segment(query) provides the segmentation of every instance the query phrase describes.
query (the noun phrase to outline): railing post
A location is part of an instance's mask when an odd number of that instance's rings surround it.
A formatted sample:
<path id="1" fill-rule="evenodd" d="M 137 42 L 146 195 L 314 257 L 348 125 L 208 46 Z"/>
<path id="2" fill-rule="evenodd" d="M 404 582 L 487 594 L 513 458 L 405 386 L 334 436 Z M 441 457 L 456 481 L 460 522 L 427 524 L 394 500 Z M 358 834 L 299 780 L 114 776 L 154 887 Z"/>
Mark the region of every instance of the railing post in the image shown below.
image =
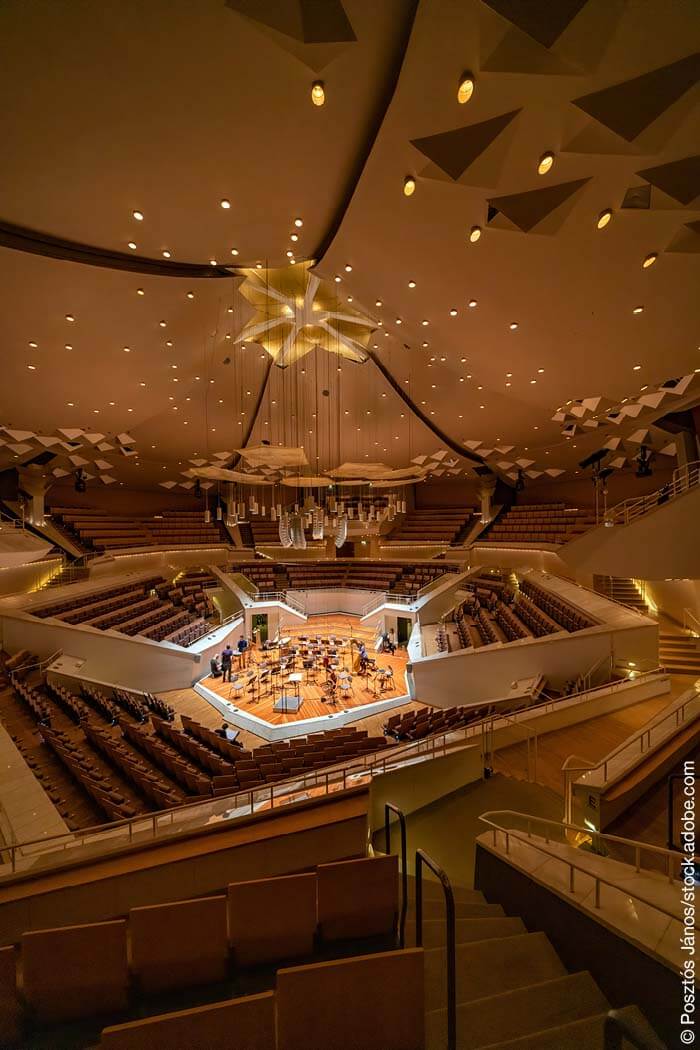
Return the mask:
<path id="1" fill-rule="evenodd" d="M 416 947 L 422 947 L 422 921 L 423 917 L 422 902 L 422 864 L 428 866 L 439 879 L 443 889 L 445 902 L 446 924 L 447 982 L 447 1050 L 456 1050 L 457 1043 L 456 1022 L 456 931 L 454 895 L 449 879 L 444 871 L 423 851 L 419 849 L 416 853 L 415 865 L 416 881 Z"/>
<path id="2" fill-rule="evenodd" d="M 401 873 L 401 888 L 402 898 L 399 922 L 399 948 L 405 948 L 405 925 L 408 902 L 407 840 L 405 815 L 398 807 L 391 803 L 385 803 L 385 852 L 388 856 L 391 852 L 391 838 L 390 811 L 398 817 L 400 827 Z"/>

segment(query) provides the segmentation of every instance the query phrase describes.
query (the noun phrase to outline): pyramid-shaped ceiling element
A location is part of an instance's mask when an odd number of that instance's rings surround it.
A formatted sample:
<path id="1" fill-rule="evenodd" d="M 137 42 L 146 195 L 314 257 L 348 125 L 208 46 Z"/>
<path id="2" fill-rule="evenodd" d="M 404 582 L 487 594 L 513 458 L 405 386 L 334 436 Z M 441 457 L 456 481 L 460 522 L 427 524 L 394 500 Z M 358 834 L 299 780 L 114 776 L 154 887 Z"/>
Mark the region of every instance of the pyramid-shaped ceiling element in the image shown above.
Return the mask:
<path id="1" fill-rule="evenodd" d="M 459 179 L 473 162 L 481 155 L 511 122 L 521 110 L 515 110 L 481 122 L 423 138 L 414 139 L 410 142 L 430 160 L 454 180 Z"/>
<path id="2" fill-rule="evenodd" d="M 700 195 L 700 155 L 690 156 L 670 163 L 636 172 L 639 176 L 683 205 L 689 205 L 694 199 Z"/>
<path id="3" fill-rule="evenodd" d="M 588 177 L 531 191 L 490 199 L 489 205 L 504 215 L 523 232 L 528 232 L 553 212 L 589 181 Z"/>
<path id="4" fill-rule="evenodd" d="M 544 47 L 551 47 L 579 12 L 586 5 L 587 0 L 556 0 L 556 4 L 550 0 L 484 0 L 487 6 L 522 30 Z"/>
<path id="5" fill-rule="evenodd" d="M 679 61 L 574 100 L 572 103 L 628 141 L 632 141 L 655 120 L 688 91 L 700 79 L 700 54 L 694 54 Z"/>
<path id="6" fill-rule="evenodd" d="M 262 25 L 291 37 L 302 43 L 328 43 L 351 42 L 357 40 L 341 0 L 226 0 L 226 5 L 233 10 Z"/>
<path id="7" fill-rule="evenodd" d="M 682 252 L 688 254 L 697 254 L 700 250 L 700 222 L 687 222 L 678 232 L 666 249 L 667 252 Z"/>

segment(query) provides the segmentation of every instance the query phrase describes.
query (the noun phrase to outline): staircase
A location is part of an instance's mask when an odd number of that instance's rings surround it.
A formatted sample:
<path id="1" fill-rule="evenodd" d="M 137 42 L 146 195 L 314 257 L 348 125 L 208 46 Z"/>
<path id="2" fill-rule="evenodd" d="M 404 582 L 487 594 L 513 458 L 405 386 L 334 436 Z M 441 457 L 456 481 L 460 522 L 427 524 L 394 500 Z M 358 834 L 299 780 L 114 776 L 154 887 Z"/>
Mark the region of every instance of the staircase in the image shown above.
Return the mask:
<path id="1" fill-rule="evenodd" d="M 285 566 L 276 562 L 273 567 L 274 583 L 274 589 L 281 592 L 285 592 L 289 589 L 291 589 L 291 582 Z"/>
<path id="2" fill-rule="evenodd" d="M 659 662 L 669 673 L 676 674 L 690 675 L 700 679 L 700 639 L 689 635 L 681 634 L 659 633 Z"/>
<path id="3" fill-rule="evenodd" d="M 520 917 L 506 917 L 500 904 L 488 904 L 480 891 L 454 887 L 456 919 L 457 1050 L 564 1050 L 603 1050 L 603 1028 L 610 1004 L 588 971 L 569 974 L 544 933 L 527 931 Z M 445 920 L 442 888 L 439 883 L 423 880 L 423 944 L 425 955 L 426 1050 L 444 1050 L 447 1040 Z M 410 881 L 406 933 L 406 947 L 415 946 L 415 881 Z M 638 1024 L 653 1039 L 655 1035 L 637 1008 L 631 1005 L 620 1012 L 623 1017 Z"/>
<path id="4" fill-rule="evenodd" d="M 64 586 L 70 584 L 83 581 L 89 578 L 89 570 L 88 566 L 71 564 L 64 565 L 62 569 L 37 589 L 40 590 Z"/>
<path id="5" fill-rule="evenodd" d="M 608 576 L 594 575 L 594 589 L 599 593 L 641 613 L 648 615 L 649 609 L 632 579 Z"/>

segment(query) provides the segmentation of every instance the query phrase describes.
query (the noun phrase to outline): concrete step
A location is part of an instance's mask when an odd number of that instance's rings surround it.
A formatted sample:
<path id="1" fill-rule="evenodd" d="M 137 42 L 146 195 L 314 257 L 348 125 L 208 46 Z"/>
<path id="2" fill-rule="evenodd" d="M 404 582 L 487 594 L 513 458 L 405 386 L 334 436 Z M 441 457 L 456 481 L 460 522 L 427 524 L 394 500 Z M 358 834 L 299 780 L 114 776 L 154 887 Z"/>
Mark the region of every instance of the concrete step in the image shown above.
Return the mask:
<path id="1" fill-rule="evenodd" d="M 475 902 L 474 903 L 458 901 L 455 904 L 455 913 L 456 919 L 474 919 L 502 917 L 504 913 L 502 906 L 498 904 Z M 445 913 L 444 903 L 440 900 L 425 900 L 423 904 L 423 914 L 425 919 L 438 919 L 444 921 Z M 407 910 L 407 919 L 415 919 L 415 905 L 411 901 Z"/>
<path id="2" fill-rule="evenodd" d="M 474 903 L 486 903 L 483 893 L 477 890 L 456 885 L 451 885 L 455 901 L 460 901 Z M 444 900 L 444 894 L 441 884 L 434 880 L 423 879 L 422 892 L 424 901 L 429 900 Z M 408 877 L 408 897 L 410 902 L 415 899 L 415 879 L 412 875 Z"/>
<path id="3" fill-rule="evenodd" d="M 462 1003 L 563 976 L 567 973 L 544 933 L 536 932 L 458 945 L 456 953 L 457 1001 Z M 438 948 L 425 950 L 425 985 L 426 1011 L 446 1007 L 446 951 Z"/>
<path id="4" fill-rule="evenodd" d="M 456 944 L 513 936 L 527 932 L 522 920 L 518 917 L 497 916 L 485 918 L 462 918 L 456 920 Z M 423 947 L 427 949 L 444 946 L 446 942 L 446 927 L 444 919 L 432 918 L 423 921 Z M 406 947 L 415 947 L 416 920 L 411 919 L 406 922 Z"/>
<path id="5" fill-rule="evenodd" d="M 604 1013 L 610 1005 L 588 972 L 580 972 L 551 980 L 483 998 L 459 1006 L 457 1017 L 457 1050 L 476 1050 L 491 1043 L 516 1038 Z M 443 1050 L 446 1044 L 447 1030 L 447 1015 L 446 1008 L 426 1013 L 426 1050 Z"/>
<path id="6" fill-rule="evenodd" d="M 486 1045 L 483 1050 L 604 1050 L 604 1024 L 607 1011 L 596 1016 L 575 1021 L 571 1023 L 551 1028 L 515 1039 Z M 651 1039 L 655 1035 L 636 1007 L 627 1007 L 620 1012 L 645 1025 Z M 623 1050 L 632 1050 L 633 1044 L 623 1039 Z"/>

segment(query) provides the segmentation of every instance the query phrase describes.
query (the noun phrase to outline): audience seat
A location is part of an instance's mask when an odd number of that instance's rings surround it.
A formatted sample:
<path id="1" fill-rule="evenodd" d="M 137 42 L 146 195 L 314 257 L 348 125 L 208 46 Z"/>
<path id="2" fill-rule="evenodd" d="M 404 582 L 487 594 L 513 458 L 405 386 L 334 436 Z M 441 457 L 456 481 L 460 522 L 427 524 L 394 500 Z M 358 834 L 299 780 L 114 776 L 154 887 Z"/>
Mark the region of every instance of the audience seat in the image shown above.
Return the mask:
<path id="1" fill-rule="evenodd" d="M 317 868 L 318 880 L 318 918 L 319 934 L 324 941 L 331 941 L 352 937 L 359 938 L 389 933 L 394 929 L 397 915 L 398 883 L 398 861 L 396 856 L 382 856 L 321 865 Z M 357 892 L 358 885 L 362 885 L 362 894 Z"/>
<path id="2" fill-rule="evenodd" d="M 226 973 L 228 951 L 226 929 L 226 896 L 215 896 L 132 909 L 129 914 L 129 930 L 131 950 L 131 967 L 141 989 L 146 992 L 222 981 Z"/>
<path id="3" fill-rule="evenodd" d="M 235 962 L 240 967 L 254 966 L 277 959 L 300 957 L 311 954 L 316 926 L 317 876 L 314 872 L 266 879 L 228 884 L 228 908 L 229 936 Z"/>

